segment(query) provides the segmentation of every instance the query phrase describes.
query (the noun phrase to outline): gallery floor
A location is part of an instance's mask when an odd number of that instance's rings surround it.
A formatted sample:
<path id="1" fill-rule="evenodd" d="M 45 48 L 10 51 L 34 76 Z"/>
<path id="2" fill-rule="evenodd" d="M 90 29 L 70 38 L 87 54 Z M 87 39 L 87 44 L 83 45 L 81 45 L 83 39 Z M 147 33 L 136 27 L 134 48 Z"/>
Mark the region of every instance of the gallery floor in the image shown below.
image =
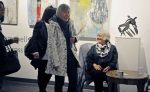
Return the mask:
<path id="1" fill-rule="evenodd" d="M 31 83 L 23 82 L 15 81 L 5 80 L 3 86 L 2 90 L 0 92 L 39 92 L 38 89 L 37 83 Z M 47 92 L 54 92 L 54 85 L 48 85 L 47 90 Z M 95 92 L 92 90 L 88 89 L 84 89 L 84 92 Z M 67 87 L 64 87 L 64 92 L 68 92 L 66 91 L 67 89 Z"/>

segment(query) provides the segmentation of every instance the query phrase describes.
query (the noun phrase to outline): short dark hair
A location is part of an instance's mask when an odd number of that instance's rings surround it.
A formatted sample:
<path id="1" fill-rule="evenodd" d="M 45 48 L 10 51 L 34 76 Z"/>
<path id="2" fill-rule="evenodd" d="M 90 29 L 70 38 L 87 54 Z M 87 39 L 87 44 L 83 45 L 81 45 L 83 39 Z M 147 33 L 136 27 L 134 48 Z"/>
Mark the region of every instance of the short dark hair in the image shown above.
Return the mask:
<path id="1" fill-rule="evenodd" d="M 0 3 L 1 4 L 3 5 L 4 8 L 4 4 L 1 0 Z M 0 8 L 2 8 L 1 5 Z"/>
<path id="2" fill-rule="evenodd" d="M 48 23 L 49 20 L 52 16 L 53 18 L 53 16 L 56 12 L 56 8 L 52 7 L 53 6 L 48 6 L 45 10 L 42 17 L 42 20 Z"/>

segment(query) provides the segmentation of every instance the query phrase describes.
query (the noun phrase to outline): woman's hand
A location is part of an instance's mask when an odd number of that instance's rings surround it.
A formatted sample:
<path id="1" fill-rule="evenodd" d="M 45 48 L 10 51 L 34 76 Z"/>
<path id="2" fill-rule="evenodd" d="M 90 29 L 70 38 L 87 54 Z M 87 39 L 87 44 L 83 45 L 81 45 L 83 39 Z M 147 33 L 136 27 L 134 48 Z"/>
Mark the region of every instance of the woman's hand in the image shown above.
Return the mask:
<path id="1" fill-rule="evenodd" d="M 18 37 L 14 37 L 13 39 L 12 37 L 13 43 L 18 43 L 19 42 L 19 38 Z"/>
<path id="2" fill-rule="evenodd" d="M 35 59 L 39 59 L 39 52 L 36 52 L 32 53 L 32 54 L 34 58 Z"/>
<path id="3" fill-rule="evenodd" d="M 101 66 L 94 63 L 93 66 L 95 70 L 101 70 L 103 68 Z"/>
<path id="4" fill-rule="evenodd" d="M 102 70 L 104 71 L 102 72 L 106 72 L 105 73 L 109 71 L 110 70 L 110 66 L 108 66 Z"/>
<path id="5" fill-rule="evenodd" d="M 76 41 L 76 37 L 71 37 L 70 40 L 71 43 L 75 43 Z"/>

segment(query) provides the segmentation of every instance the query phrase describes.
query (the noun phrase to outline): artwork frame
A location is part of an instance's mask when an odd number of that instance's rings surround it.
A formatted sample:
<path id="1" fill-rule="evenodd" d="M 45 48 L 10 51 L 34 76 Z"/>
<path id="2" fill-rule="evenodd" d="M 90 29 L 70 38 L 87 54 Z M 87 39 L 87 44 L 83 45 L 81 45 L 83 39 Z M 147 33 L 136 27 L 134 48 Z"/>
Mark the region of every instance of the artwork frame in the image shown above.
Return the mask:
<path id="1" fill-rule="evenodd" d="M 28 5 L 28 24 L 30 28 L 33 28 L 37 21 L 41 20 L 42 16 L 44 11 L 47 6 L 52 5 L 54 7 L 56 7 L 58 2 L 57 0 L 27 0 L 28 4 L 27 7 Z"/>
<path id="2" fill-rule="evenodd" d="M 0 0 L 4 3 L 5 9 L 5 18 L 3 23 L 1 24 L 6 25 L 18 25 L 18 0 Z"/>
<path id="3" fill-rule="evenodd" d="M 70 0 L 71 14 L 71 19 L 73 19 L 75 26 L 75 27 L 77 31 L 77 35 L 79 38 L 79 40 L 91 41 L 95 41 L 96 39 L 97 34 L 100 30 L 104 29 L 105 31 L 109 31 L 110 15 L 111 4 L 111 0 Z M 99 12 L 99 16 L 98 14 Z M 97 8 L 98 7 L 100 8 Z"/>

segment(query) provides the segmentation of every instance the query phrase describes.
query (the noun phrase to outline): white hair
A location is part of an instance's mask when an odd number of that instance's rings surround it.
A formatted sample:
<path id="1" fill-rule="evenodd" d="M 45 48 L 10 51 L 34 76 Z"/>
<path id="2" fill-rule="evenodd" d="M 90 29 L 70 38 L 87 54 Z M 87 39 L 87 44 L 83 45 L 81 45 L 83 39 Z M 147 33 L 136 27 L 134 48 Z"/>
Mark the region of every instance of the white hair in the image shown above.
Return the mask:
<path id="1" fill-rule="evenodd" d="M 110 41 L 110 35 L 108 31 L 102 30 L 100 31 L 99 31 L 97 35 L 99 35 L 99 34 L 103 36 L 103 40 L 107 40 Z"/>

